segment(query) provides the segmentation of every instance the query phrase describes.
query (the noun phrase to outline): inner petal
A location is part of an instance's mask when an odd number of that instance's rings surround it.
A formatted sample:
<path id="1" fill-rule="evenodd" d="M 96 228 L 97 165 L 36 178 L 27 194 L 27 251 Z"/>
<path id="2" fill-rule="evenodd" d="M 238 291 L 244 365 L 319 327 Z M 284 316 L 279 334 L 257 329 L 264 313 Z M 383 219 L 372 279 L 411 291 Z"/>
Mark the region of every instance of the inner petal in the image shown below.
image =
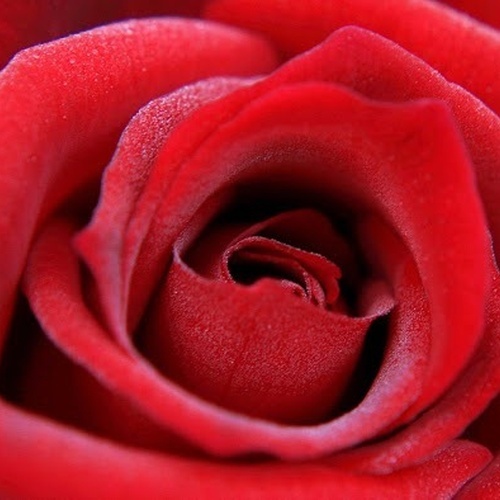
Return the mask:
<path id="1" fill-rule="evenodd" d="M 342 313 L 315 306 L 308 300 L 298 300 L 275 279 L 263 278 L 246 287 L 222 280 L 207 279 L 194 272 L 176 254 L 164 284 L 160 291 L 141 332 L 141 350 L 164 375 L 200 397 L 223 407 L 243 414 L 283 423 L 300 425 L 316 423 L 327 420 L 345 393 L 361 352 L 367 331 L 375 318 L 388 314 L 393 301 L 385 289 L 378 294 L 377 305 L 372 315 L 360 318 L 348 316 Z"/>
<path id="2" fill-rule="evenodd" d="M 251 237 L 242 240 L 228 247 L 224 254 L 221 264 L 222 268 L 222 273 L 227 279 L 246 284 L 251 284 L 265 277 L 273 277 L 285 288 L 289 289 L 296 295 L 304 296 L 314 304 L 329 308 L 334 304 L 339 295 L 339 286 L 337 281 L 341 275 L 340 269 L 335 265 L 322 256 L 291 247 L 275 240 L 261 237 Z M 303 291 L 298 291 L 297 286 Z"/>
<path id="3" fill-rule="evenodd" d="M 331 310 L 345 311 L 348 303 L 352 300 L 352 289 L 359 289 L 361 282 L 357 260 L 351 244 L 337 231 L 328 217 L 317 209 L 305 208 L 287 210 L 275 215 L 269 215 L 259 222 L 251 222 L 257 217 L 253 211 L 249 214 L 237 206 L 229 210 L 230 217 L 216 220 L 200 233 L 194 233 L 180 238 L 176 245 L 176 250 L 186 264 L 195 271 L 206 278 L 247 285 L 251 285 L 261 279 L 271 279 L 294 295 Z M 356 304 L 349 304 L 354 306 L 352 312 L 357 311 Z"/>
<path id="4" fill-rule="evenodd" d="M 363 349 L 365 337 L 375 319 L 387 314 L 393 303 L 387 288 L 369 286 L 368 280 L 359 288 L 360 302 L 369 304 L 353 315 L 343 299 L 340 279 L 344 278 L 334 259 L 347 269 L 352 279 L 353 248 L 335 229 L 328 216 L 315 209 L 297 209 L 257 215 L 255 209 L 267 204 L 256 202 L 248 212 L 236 203 L 226 206 L 226 210 L 210 223 L 203 209 L 192 222 L 190 232 L 180 236 L 174 246 L 173 262 L 144 323 L 139 341 L 142 351 L 164 375 L 206 400 L 239 413 L 284 423 L 301 425 L 322 422 L 338 410 Z"/>

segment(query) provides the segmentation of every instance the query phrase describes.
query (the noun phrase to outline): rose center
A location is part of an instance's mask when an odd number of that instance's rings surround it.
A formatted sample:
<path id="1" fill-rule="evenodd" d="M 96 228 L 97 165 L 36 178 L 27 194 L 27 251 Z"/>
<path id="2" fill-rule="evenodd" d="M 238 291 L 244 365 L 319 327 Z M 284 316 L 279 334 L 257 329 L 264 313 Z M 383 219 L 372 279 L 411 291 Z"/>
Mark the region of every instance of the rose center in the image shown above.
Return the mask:
<path id="1" fill-rule="evenodd" d="M 292 247 L 272 239 L 256 236 L 239 241 L 232 245 L 225 251 L 222 261 L 222 274 L 226 279 L 248 285 L 255 283 L 260 279 L 270 278 L 276 280 L 280 286 L 294 295 L 305 299 L 316 305 L 326 308 L 331 309 L 339 296 L 339 289 L 338 280 L 341 275 L 340 269 L 334 264 L 321 256 Z"/>
<path id="2" fill-rule="evenodd" d="M 360 278 L 351 246 L 335 229 L 327 217 L 316 209 L 295 209 L 264 217 L 258 222 L 249 222 L 247 215 L 232 209 L 227 217 L 219 216 L 200 232 L 182 235 L 174 248 L 173 262 L 143 331 L 143 351 L 167 376 L 194 393 L 222 407 L 249 415 L 291 424 L 303 424 L 321 421 L 336 411 L 341 403 L 362 351 L 365 337 L 373 319 L 388 312 L 393 302 L 384 294 L 363 293 L 374 284 Z M 345 297 L 345 288 L 358 286 L 364 305 L 359 312 Z M 194 228 L 203 226 L 195 220 Z"/>

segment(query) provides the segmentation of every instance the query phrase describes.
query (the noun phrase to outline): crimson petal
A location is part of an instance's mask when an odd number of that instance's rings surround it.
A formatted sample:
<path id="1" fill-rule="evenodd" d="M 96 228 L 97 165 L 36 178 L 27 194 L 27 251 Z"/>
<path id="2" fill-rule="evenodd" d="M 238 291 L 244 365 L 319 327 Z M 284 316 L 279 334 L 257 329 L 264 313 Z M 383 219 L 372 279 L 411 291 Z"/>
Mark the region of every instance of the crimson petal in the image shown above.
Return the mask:
<path id="1" fill-rule="evenodd" d="M 378 2 L 371 0 L 313 0 L 306 3 L 289 0 L 272 0 L 257 3 L 252 0 L 213 0 L 207 5 L 206 16 L 211 19 L 228 23 L 261 33 L 271 40 L 288 56 L 293 56 L 318 44 L 336 29 L 350 25 L 362 27 L 387 37 L 430 64 L 450 80 L 462 85 L 480 98 L 496 112 L 500 111 L 500 84 L 496 71 L 500 41 L 500 33 L 457 12 L 427 0 L 402 1 L 398 0 L 386 0 Z M 458 50 L 461 57 L 455 57 Z"/>
<path id="2" fill-rule="evenodd" d="M 5 496 L 35 498 L 42 491 L 50 491 L 55 498 L 73 498 L 78 490 L 81 499 L 94 498 L 96 492 L 107 498 L 153 498 L 159 494 L 171 497 L 222 497 L 229 491 L 238 498 L 273 497 L 301 498 L 308 497 L 318 498 L 336 496 L 381 498 L 452 496 L 465 483 L 483 468 L 490 457 L 485 449 L 466 442 L 453 442 L 431 457 L 414 466 L 386 475 L 363 474 L 332 468 L 325 460 L 299 464 L 267 463 L 262 465 L 213 463 L 196 461 L 151 453 L 113 444 L 62 426 L 50 421 L 34 420 L 32 416 L 7 406 L 3 413 L 4 424 L 0 431 L 0 461 L 8 481 L 0 482 L 0 491 Z M 26 470 L 30 471 L 32 480 L 26 482 Z M 455 465 L 450 472 L 450 462 Z"/>
<path id="3" fill-rule="evenodd" d="M 324 84 L 308 84 L 284 87 L 255 99 L 267 86 L 258 84 L 209 105 L 187 118 L 169 138 L 137 204 L 126 235 L 128 248 L 122 270 L 125 275 L 132 270 L 139 281 L 133 281 L 131 298 L 151 296 L 148 287 L 165 271 L 176 237 L 188 226 L 199 208 L 220 189 L 245 178 L 289 179 L 290 183 L 299 182 L 302 190 L 313 190 L 326 199 L 347 203 L 354 198 L 358 207 L 377 211 L 401 235 L 413 254 L 430 300 L 432 323 L 432 354 L 428 357 L 424 342 L 415 355 L 430 360 L 422 389 L 415 396 L 428 403 L 444 390 L 469 358 L 482 332 L 483 303 L 487 285 L 487 245 L 485 227 L 470 167 L 448 111 L 439 103 L 426 101 L 402 105 L 379 104 L 363 100 L 339 88 Z M 192 396 L 188 398 L 163 380 L 170 399 L 162 404 L 176 404 L 176 413 L 161 414 L 166 423 L 209 449 L 224 454 L 252 450 L 266 450 L 283 456 L 304 458 L 334 450 L 376 434 L 408 407 L 390 404 L 386 413 L 381 411 L 383 397 L 395 402 L 395 394 L 404 387 L 415 387 L 414 368 L 387 393 L 378 384 L 370 403 L 380 418 L 371 417 L 369 426 L 361 416 L 366 401 L 355 411 L 316 429 L 278 429 L 266 422 L 240 420 L 219 410 L 217 414 Z M 399 370 L 414 358 L 402 336 L 396 336 L 393 342 L 406 352 L 404 357 L 393 352 Z M 251 104 L 207 139 L 217 121 L 227 119 L 249 99 Z M 227 197 L 222 193 L 205 212 L 206 220 L 210 220 Z M 202 432 L 207 424 L 224 430 L 220 434 Z M 347 163 L 338 160 L 344 156 L 331 147 L 348 152 Z M 191 414 L 189 421 L 182 417 L 181 406 Z M 369 147 L 369 155 L 363 154 L 360 143 Z M 426 183 L 414 182 L 416 176 L 427 179 Z M 302 173 L 300 165 L 303 160 L 308 167 Z M 184 161 L 188 164 L 179 171 L 177 165 Z M 267 157 L 268 145 L 275 153 Z M 175 190 L 168 189 L 175 178 Z M 290 117 L 291 106 L 298 111 Z M 280 165 L 286 165 L 284 178 Z M 467 238 L 467 245 L 456 239 Z M 443 249 L 436 254 L 436 244 Z M 443 292 L 453 289 L 453 296 Z"/>
<path id="4" fill-rule="evenodd" d="M 76 190 L 99 176 L 123 127 L 140 106 L 158 96 L 190 81 L 217 74 L 250 74 L 269 70 L 273 65 L 273 56 L 270 48 L 260 39 L 234 29 L 197 21 L 155 19 L 146 21 L 133 21 L 109 26 L 42 46 L 37 46 L 19 54 L 0 75 L 0 99 L 3 105 L 0 120 L 2 183 L 0 230 L 2 241 L 0 260 L 0 339 L 10 316 L 15 291 L 35 228 L 44 220 L 45 216 Z"/>

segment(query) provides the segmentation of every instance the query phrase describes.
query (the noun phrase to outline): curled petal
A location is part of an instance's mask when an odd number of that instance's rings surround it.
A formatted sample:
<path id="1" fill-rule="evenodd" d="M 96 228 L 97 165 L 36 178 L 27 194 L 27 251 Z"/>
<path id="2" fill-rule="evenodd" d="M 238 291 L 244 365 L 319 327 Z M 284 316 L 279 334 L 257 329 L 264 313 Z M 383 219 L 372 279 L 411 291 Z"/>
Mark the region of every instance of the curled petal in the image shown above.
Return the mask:
<path id="1" fill-rule="evenodd" d="M 98 25 L 108 23 L 122 19 L 159 15 L 200 15 L 203 0 L 186 0 L 180 3 L 172 0 L 150 0 L 146 1 L 128 0 L 109 0 L 104 3 L 99 0 L 53 0 L 49 2 L 38 2 L 34 0 L 19 2 L 8 0 L 0 0 L 0 10 L 2 17 L 0 21 L 0 36 L 2 43 L 0 50 L 0 68 L 4 66 L 13 55 L 23 48 L 85 30 Z"/>
<path id="2" fill-rule="evenodd" d="M 122 273 L 133 272 L 131 299 L 147 300 L 156 281 L 167 270 L 174 243 L 203 205 L 205 217 L 210 218 L 232 192 L 231 183 L 252 179 L 256 182 L 263 174 L 266 181 L 311 193 L 313 198 L 347 203 L 356 199 L 356 207 L 377 212 L 409 248 L 417 266 L 405 277 L 417 286 L 420 278 L 429 300 L 432 330 L 430 356 L 423 337 L 415 360 L 402 336 L 394 336 L 406 353 L 393 368 L 399 370 L 408 359 L 416 366 L 387 394 L 380 383 L 367 404 L 376 413 L 366 412 L 363 403 L 354 411 L 320 426 L 299 428 L 288 428 L 216 409 L 181 390 L 169 381 L 156 379 L 146 367 L 141 368 L 140 380 L 147 375 L 147 384 L 155 397 L 132 396 L 145 411 L 212 452 L 225 455 L 250 451 L 265 451 L 289 458 L 315 457 L 351 445 L 378 433 L 403 413 L 413 401 L 406 398 L 403 405 L 390 404 L 387 413 L 381 410 L 382 400 L 391 401 L 402 387 L 415 387 L 415 374 L 422 373 L 418 359 L 423 351 L 429 360 L 417 397 L 421 405 L 429 403 L 446 388 L 469 359 L 480 338 L 483 326 L 483 306 L 488 284 L 488 249 L 484 221 L 469 163 L 449 113 L 441 104 L 427 101 L 396 105 L 369 102 L 341 88 L 323 84 L 305 84 L 279 88 L 256 98 L 253 94 L 262 91 L 259 85 L 243 88 L 218 101 L 209 104 L 183 121 L 165 143 L 148 183 L 135 205 L 125 237 L 135 256 L 128 261 L 125 251 Z M 239 107 L 243 109 L 233 119 L 213 130 L 214 122 Z M 130 367 L 111 384 L 130 384 Z M 197 133 L 203 138 L 201 148 L 193 139 Z M 59 327 L 55 321 L 49 329 L 56 335 Z M 97 362 L 86 363 L 93 370 L 99 369 Z M 42 282 L 37 278 L 31 297 Z M 162 172 L 168 172 L 170 177 L 155 177 Z M 39 311 L 42 319 L 51 308 Z M 254 97 L 248 105 L 241 105 L 250 97 Z M 173 404 L 177 411 L 166 411 Z"/>
<path id="3" fill-rule="evenodd" d="M 274 0 L 256 3 L 252 0 L 213 0 L 207 7 L 206 16 L 212 19 L 243 27 L 264 34 L 278 46 L 286 56 L 293 56 L 322 42 L 330 33 L 339 28 L 350 25 L 362 27 L 388 38 L 429 63 L 448 79 L 465 87 L 480 98 L 495 111 L 500 111 L 500 83 L 497 77 L 496 64 L 500 47 L 500 33 L 457 12 L 427 0 L 402 1 L 398 0 L 387 0 L 376 2 L 372 0 L 315 0 L 305 3 L 288 0 Z M 460 57 L 456 56 L 458 50 Z"/>
<path id="4" fill-rule="evenodd" d="M 475 0 L 438 0 L 442 3 L 450 6 L 466 13 L 480 20 L 485 23 L 492 25 L 493 27 L 500 28 L 500 4 L 495 0 L 483 0 L 479 2 Z"/>
<path id="5" fill-rule="evenodd" d="M 36 228 L 50 212 L 71 194 L 99 178 L 123 127 L 140 106 L 158 96 L 190 81 L 217 74 L 252 74 L 269 70 L 273 65 L 272 51 L 261 39 L 234 29 L 197 21 L 155 19 L 146 21 L 133 21 L 109 26 L 33 48 L 19 54 L 0 75 L 0 99 L 3 105 L 0 120 L 2 183 L 0 230 L 3 241 L 0 259 L 0 328 L 1 336 L 9 318 L 15 292 L 30 241 Z"/>
<path id="6" fill-rule="evenodd" d="M 242 499 L 261 497 L 285 497 L 298 500 L 305 497 L 329 498 L 333 495 L 352 497 L 382 499 L 420 496 L 425 497 L 441 496 L 450 497 L 487 464 L 490 456 L 484 448 L 467 442 L 453 442 L 435 455 L 415 466 L 403 469 L 392 474 L 379 476 L 339 470 L 322 461 L 298 464 L 266 463 L 262 465 L 213 463 L 172 457 L 120 446 L 32 416 L 3 404 L 3 425 L 0 429 L 0 460 L 5 480 L 0 480 L 0 492 L 3 496 L 35 498 L 42 491 L 50 493 L 57 498 L 94 499 L 96 490 L 107 498 L 152 498 L 156 496 L 197 498 L 227 496 L 227 492 Z M 30 471 L 32 480 L 26 482 L 26 470 Z"/>

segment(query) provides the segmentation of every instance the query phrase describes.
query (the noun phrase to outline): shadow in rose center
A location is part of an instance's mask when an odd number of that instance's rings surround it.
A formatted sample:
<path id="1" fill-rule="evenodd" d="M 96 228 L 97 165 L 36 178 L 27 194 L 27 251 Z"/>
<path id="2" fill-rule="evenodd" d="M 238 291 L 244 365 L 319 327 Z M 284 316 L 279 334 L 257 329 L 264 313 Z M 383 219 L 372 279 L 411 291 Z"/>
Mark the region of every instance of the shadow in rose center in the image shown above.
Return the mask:
<path id="1" fill-rule="evenodd" d="M 135 335 L 136 346 L 164 375 L 200 397 L 227 409 L 255 417 L 292 425 L 313 425 L 328 421 L 358 405 L 369 389 L 380 367 L 387 340 L 387 322 L 382 319 L 390 309 L 373 305 L 387 294 L 380 272 L 364 258 L 355 219 L 364 217 L 334 203 L 319 190 L 311 190 L 283 178 L 281 169 L 277 167 L 275 177 L 268 170 L 265 181 L 234 185 L 213 196 L 200 208 L 174 246 L 173 260 Z M 211 207 L 220 205 L 224 199 L 220 212 L 206 219 Z"/>

